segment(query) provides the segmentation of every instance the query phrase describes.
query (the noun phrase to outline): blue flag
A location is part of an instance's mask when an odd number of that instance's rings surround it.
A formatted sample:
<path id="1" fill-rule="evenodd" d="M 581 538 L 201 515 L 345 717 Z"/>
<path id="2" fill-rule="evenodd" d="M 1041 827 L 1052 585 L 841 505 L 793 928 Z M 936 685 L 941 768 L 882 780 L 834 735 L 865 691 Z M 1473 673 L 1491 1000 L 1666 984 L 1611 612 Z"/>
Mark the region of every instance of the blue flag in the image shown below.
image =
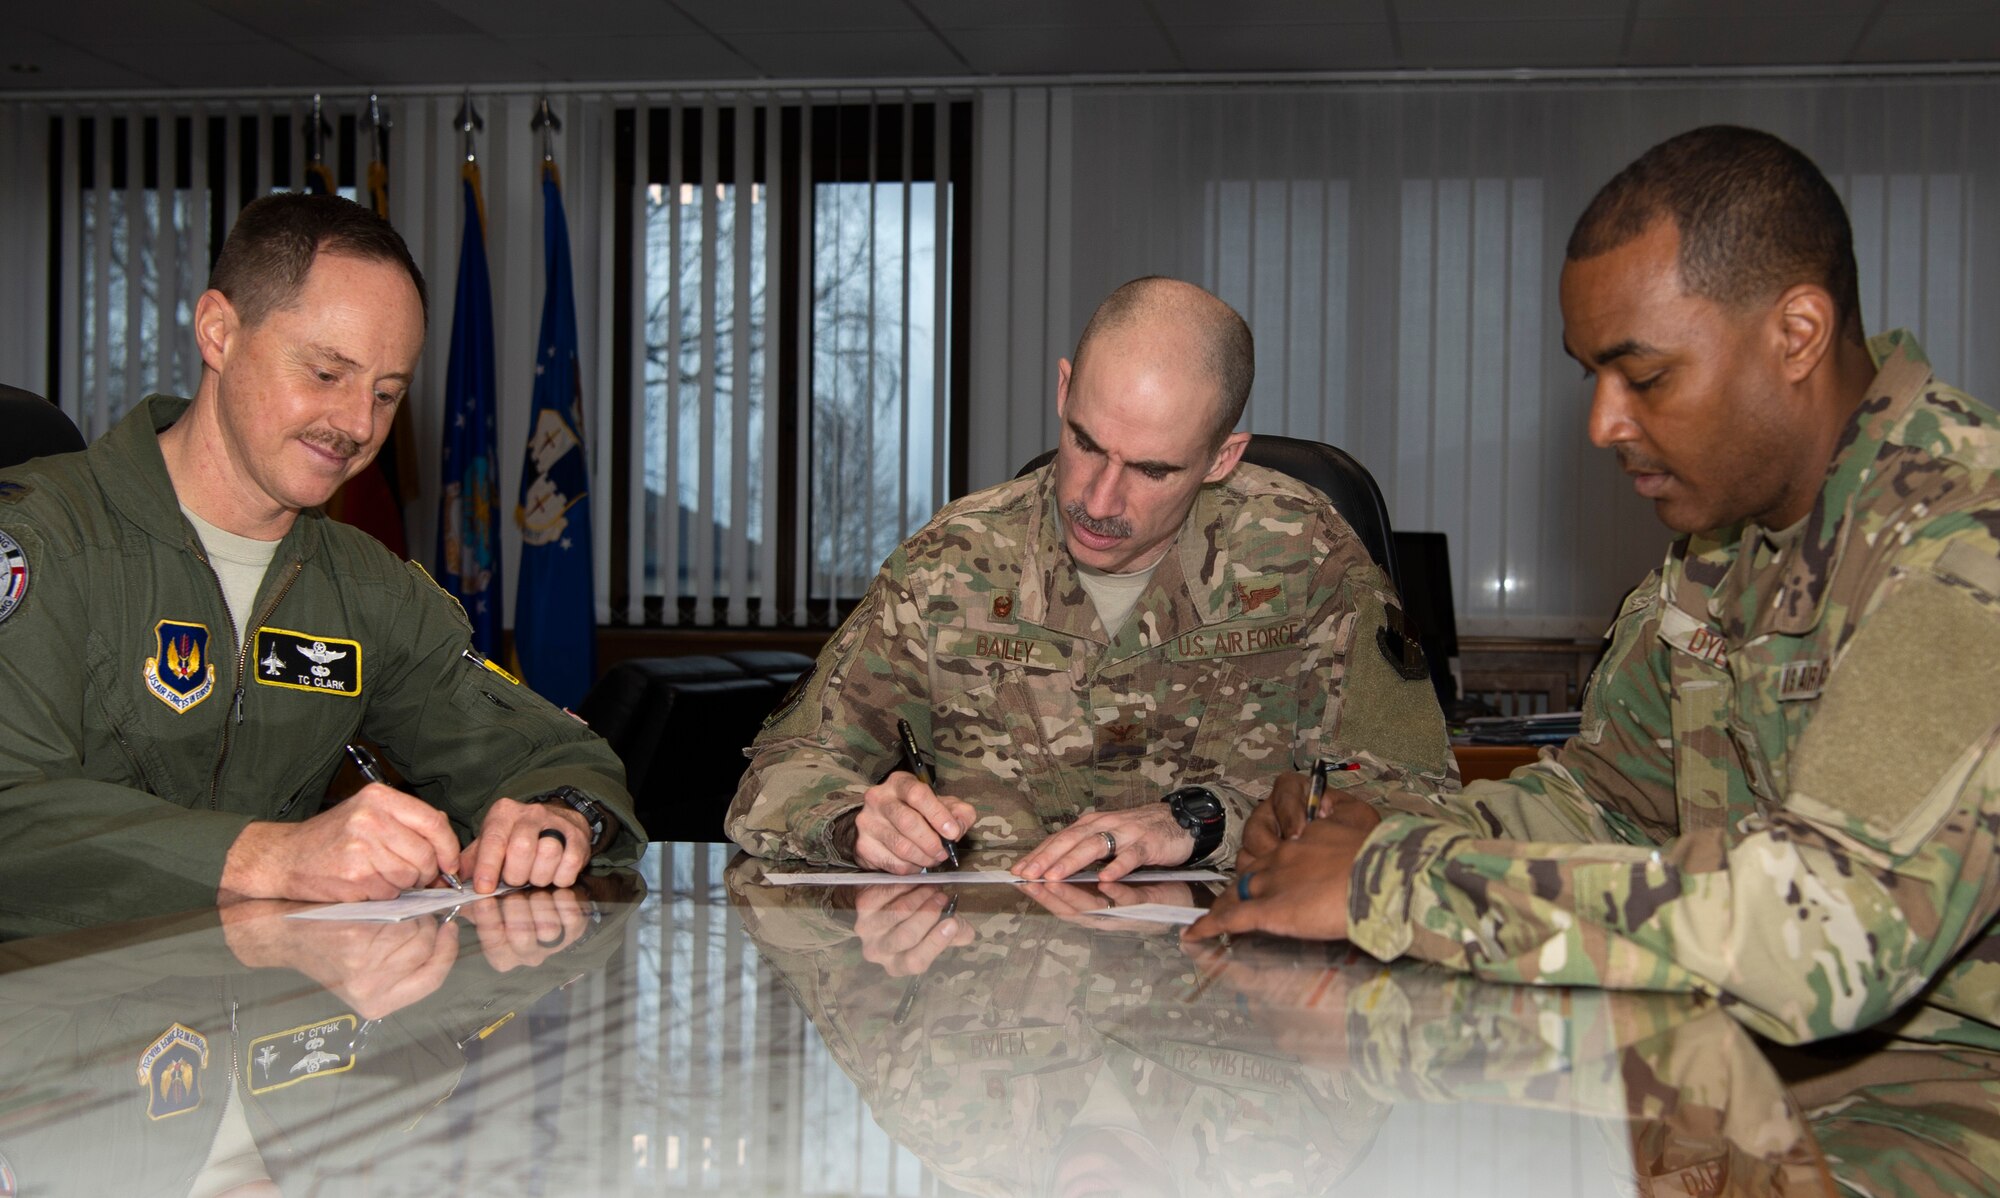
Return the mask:
<path id="1" fill-rule="evenodd" d="M 578 340 L 566 219 L 553 163 L 544 163 L 546 297 L 542 315 L 520 499 L 515 515 L 523 539 L 515 609 L 515 646 L 524 681 L 554 703 L 573 708 L 579 705 L 595 678 L 595 616 L 589 485 L 578 362 Z"/>
<path id="2" fill-rule="evenodd" d="M 464 226 L 446 385 L 441 505 L 438 544 L 439 583 L 461 602 L 472 625 L 472 645 L 485 656 L 497 656 L 501 640 L 499 514 L 493 320 L 477 166 L 469 162 L 463 165 Z"/>

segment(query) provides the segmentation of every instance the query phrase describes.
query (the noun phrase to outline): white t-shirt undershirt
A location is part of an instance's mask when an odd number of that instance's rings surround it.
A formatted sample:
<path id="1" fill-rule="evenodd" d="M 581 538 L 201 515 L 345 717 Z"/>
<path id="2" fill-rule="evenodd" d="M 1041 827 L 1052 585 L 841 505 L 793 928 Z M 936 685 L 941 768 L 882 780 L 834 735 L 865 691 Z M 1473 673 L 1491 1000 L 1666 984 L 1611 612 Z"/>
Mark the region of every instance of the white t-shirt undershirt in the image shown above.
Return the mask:
<path id="1" fill-rule="evenodd" d="M 234 534 L 206 521 L 182 504 L 181 510 L 197 532 L 210 563 L 218 577 L 240 644 L 245 618 L 253 613 L 252 608 L 262 581 L 275 554 L 279 541 L 263 541 Z"/>

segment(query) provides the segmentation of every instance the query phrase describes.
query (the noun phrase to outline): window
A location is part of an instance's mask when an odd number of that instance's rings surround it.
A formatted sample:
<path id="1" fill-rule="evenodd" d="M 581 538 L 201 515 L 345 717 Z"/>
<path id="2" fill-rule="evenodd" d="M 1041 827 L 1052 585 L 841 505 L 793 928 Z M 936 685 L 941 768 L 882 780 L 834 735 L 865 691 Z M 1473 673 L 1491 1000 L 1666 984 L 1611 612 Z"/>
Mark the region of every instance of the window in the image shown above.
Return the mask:
<path id="1" fill-rule="evenodd" d="M 617 193 L 636 197 L 618 213 L 614 325 L 626 342 L 614 348 L 614 393 L 622 397 L 616 442 L 633 450 L 613 477 L 612 618 L 631 624 L 827 626 L 841 619 L 890 551 L 963 484 L 964 456 L 953 399 L 964 394 L 964 274 L 969 218 L 970 104 L 963 103 L 758 104 L 712 100 L 621 111 L 615 124 Z"/>

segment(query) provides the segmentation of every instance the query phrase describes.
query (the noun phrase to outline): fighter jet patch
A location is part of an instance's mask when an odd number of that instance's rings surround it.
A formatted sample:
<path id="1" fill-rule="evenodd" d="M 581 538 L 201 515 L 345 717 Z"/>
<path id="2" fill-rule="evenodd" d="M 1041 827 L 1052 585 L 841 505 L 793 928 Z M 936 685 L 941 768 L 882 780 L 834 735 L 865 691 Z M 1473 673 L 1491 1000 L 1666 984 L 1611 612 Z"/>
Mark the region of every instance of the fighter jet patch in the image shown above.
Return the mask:
<path id="1" fill-rule="evenodd" d="M 144 681 L 150 693 L 178 713 L 184 713 L 206 699 L 214 690 L 215 668 L 210 657 L 210 634 L 205 624 L 161 619 L 156 624 L 156 656 L 147 658 L 143 670 Z"/>
<path id="2" fill-rule="evenodd" d="M 355 1042 L 358 1025 L 355 1015 L 345 1014 L 254 1039 L 249 1046 L 247 1069 L 250 1093 L 259 1095 L 316 1078 L 323 1078 L 351 1070 L 356 1062 Z"/>
<path id="3" fill-rule="evenodd" d="M 137 1069 L 137 1081 L 148 1093 L 148 1118 L 157 1121 L 198 1109 L 202 1101 L 203 1076 L 209 1060 L 209 1049 L 205 1037 L 182 1024 L 175 1023 L 143 1051 Z"/>
<path id="4" fill-rule="evenodd" d="M 258 628 L 254 644 L 255 664 L 253 672 L 258 684 L 356 698 L 362 692 L 362 649 L 357 641 L 270 627 Z"/>

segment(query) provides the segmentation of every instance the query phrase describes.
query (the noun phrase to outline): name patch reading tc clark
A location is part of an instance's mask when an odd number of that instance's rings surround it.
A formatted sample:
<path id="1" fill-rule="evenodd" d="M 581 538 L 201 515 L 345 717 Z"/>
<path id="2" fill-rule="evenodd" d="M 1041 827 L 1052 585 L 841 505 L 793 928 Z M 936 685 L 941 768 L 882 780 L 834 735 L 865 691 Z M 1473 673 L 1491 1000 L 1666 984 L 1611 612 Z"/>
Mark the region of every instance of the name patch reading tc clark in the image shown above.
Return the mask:
<path id="1" fill-rule="evenodd" d="M 260 684 L 350 697 L 358 696 L 362 688 L 361 647 L 357 641 L 264 626 L 257 631 L 254 650 L 256 656 L 255 677 Z"/>

